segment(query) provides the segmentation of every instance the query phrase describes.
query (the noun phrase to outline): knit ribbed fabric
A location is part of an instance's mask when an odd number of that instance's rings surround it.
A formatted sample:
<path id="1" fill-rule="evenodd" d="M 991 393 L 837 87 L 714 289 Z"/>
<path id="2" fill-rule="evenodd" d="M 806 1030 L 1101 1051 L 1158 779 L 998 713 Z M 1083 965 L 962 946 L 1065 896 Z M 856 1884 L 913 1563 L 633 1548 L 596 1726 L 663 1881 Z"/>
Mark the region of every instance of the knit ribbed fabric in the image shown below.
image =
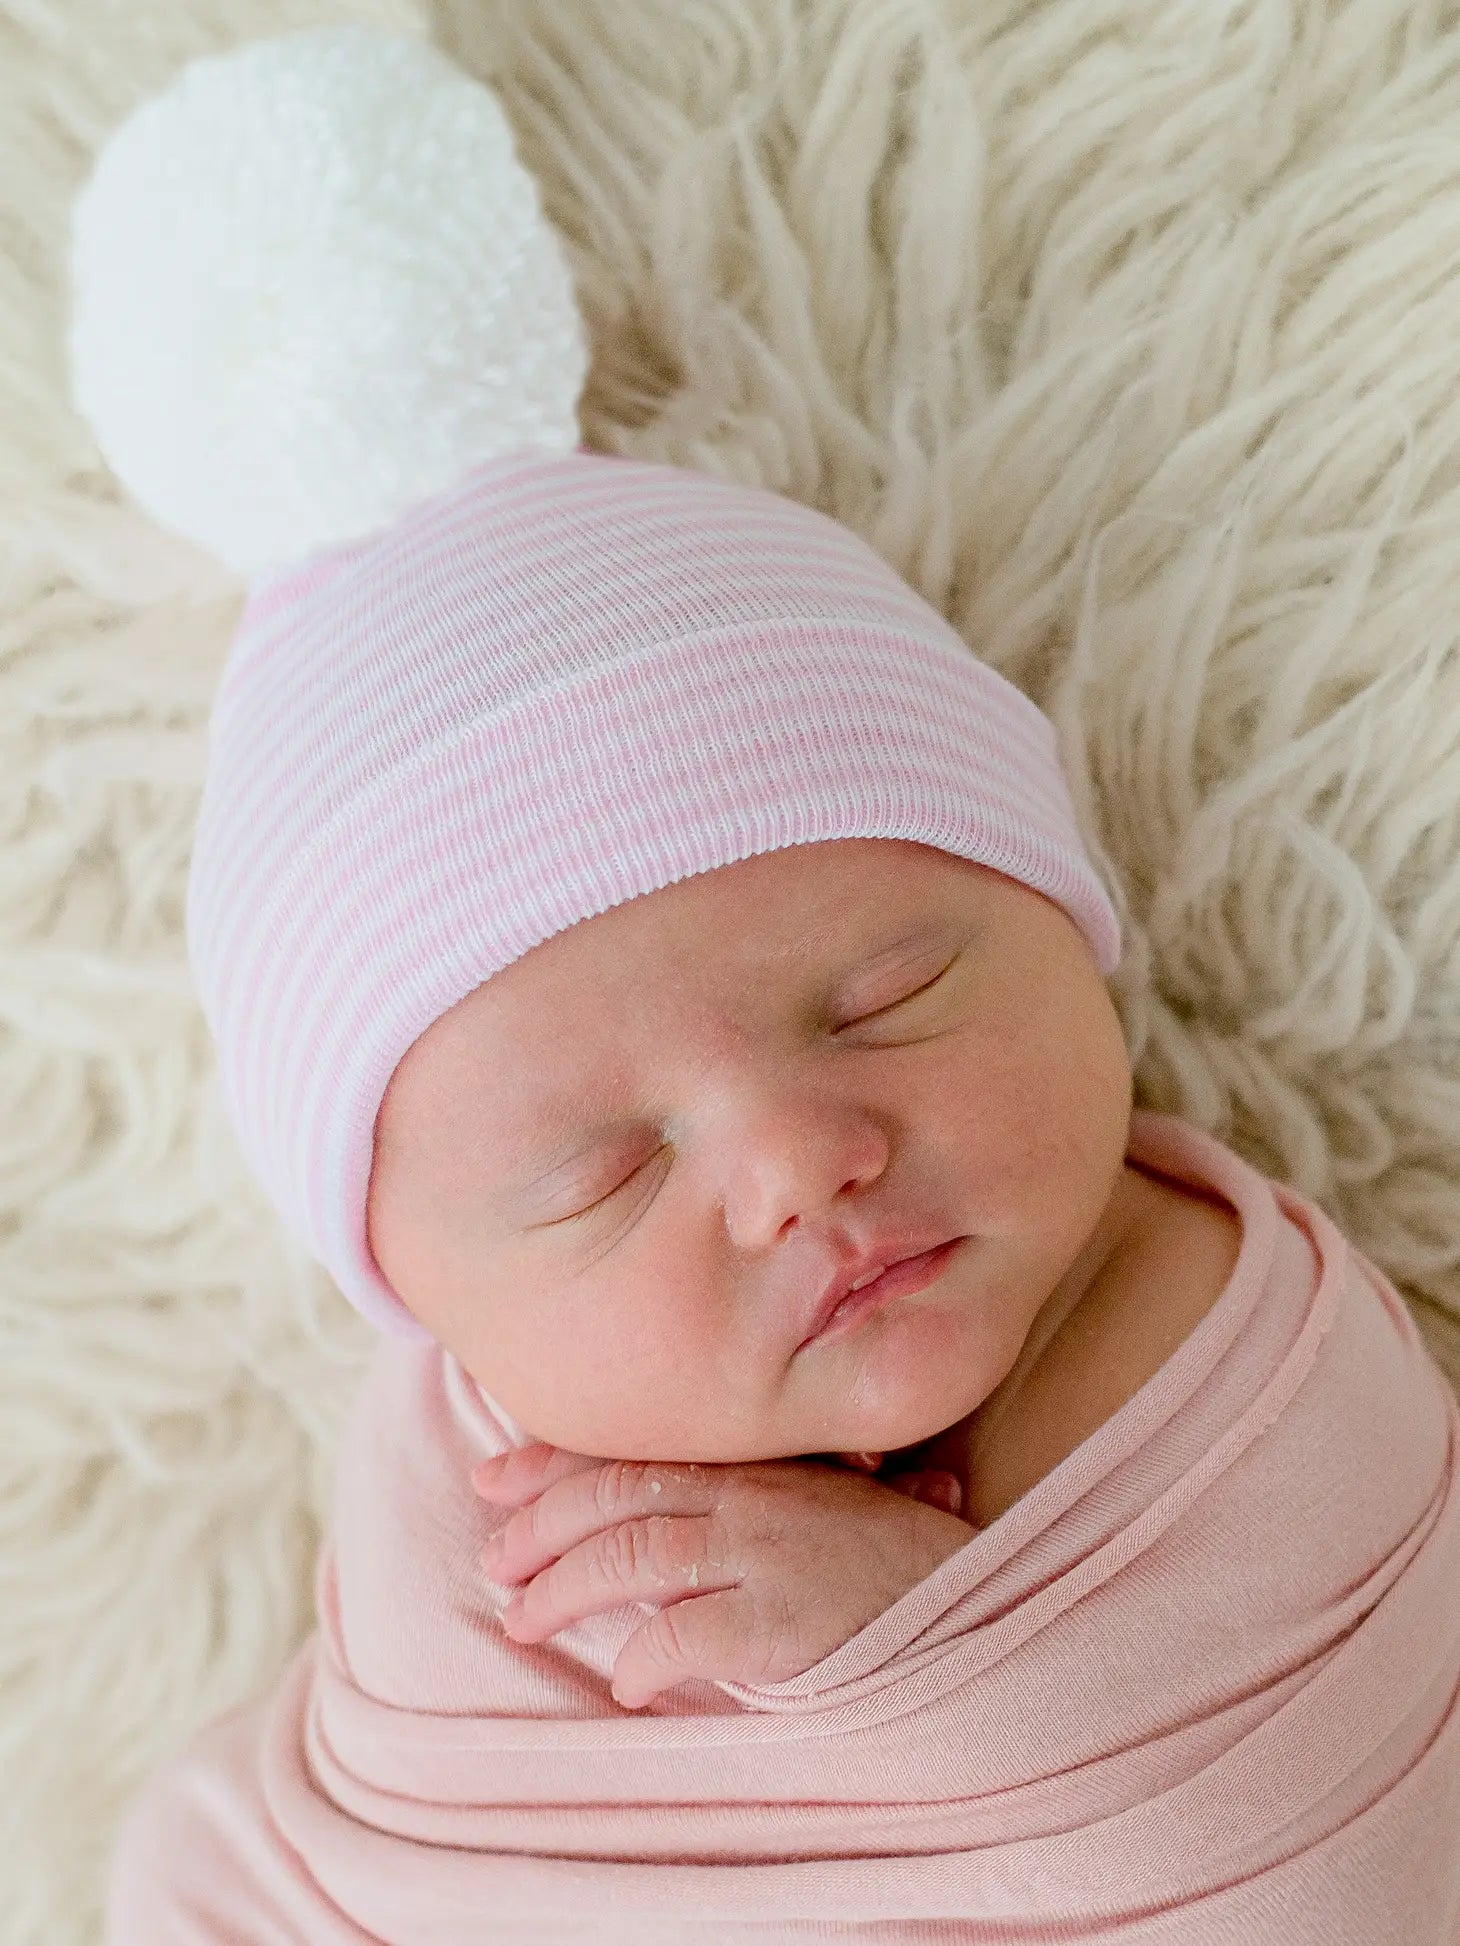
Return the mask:
<path id="1" fill-rule="evenodd" d="M 685 470 L 583 452 L 492 460 L 367 541 L 253 585 L 217 694 L 187 897 L 187 944 L 205 1016 L 218 1046 L 222 1097 L 247 1161 L 290 1228 L 373 1324 L 412 1339 L 428 1338 L 375 1264 L 364 1230 L 376 1115 L 395 1066 L 424 1029 L 492 975 L 567 926 L 689 876 L 787 846 L 853 837 L 912 840 L 985 864 L 1047 895 L 1083 931 L 1105 976 L 1120 963 L 1119 922 L 1084 849 L 1048 719 L 848 528 L 785 497 Z"/>

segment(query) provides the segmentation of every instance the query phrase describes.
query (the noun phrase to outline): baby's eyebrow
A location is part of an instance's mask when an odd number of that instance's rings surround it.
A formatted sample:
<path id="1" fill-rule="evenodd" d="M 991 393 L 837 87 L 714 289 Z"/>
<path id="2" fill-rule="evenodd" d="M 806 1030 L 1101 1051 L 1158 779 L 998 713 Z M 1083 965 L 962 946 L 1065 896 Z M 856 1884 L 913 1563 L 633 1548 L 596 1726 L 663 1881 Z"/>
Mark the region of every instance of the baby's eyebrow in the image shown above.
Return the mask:
<path id="1" fill-rule="evenodd" d="M 562 1168 L 614 1136 L 642 1125 L 643 1113 L 603 1117 L 586 1125 L 577 1119 L 584 1111 L 581 1104 L 558 1104 L 545 1106 L 535 1140 L 524 1152 L 524 1167 L 533 1173 L 511 1177 L 508 1187 L 513 1195 L 529 1193 Z M 945 938 L 949 930 L 947 918 L 939 917 L 905 925 L 890 938 L 884 938 L 871 953 L 860 954 L 854 966 L 840 973 L 833 989 L 834 996 L 842 995 L 854 980 L 860 981 L 907 951 Z M 810 936 L 818 940 L 831 930 L 829 926 Z"/>

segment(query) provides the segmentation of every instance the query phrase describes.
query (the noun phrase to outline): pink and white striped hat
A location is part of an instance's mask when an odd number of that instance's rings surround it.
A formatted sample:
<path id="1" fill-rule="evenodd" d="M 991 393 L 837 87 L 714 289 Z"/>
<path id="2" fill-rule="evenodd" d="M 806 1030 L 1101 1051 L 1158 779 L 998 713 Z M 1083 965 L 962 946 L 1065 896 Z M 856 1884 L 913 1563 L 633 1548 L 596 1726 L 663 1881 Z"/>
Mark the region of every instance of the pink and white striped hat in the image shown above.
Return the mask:
<path id="1" fill-rule="evenodd" d="M 74 393 L 114 471 L 152 514 L 237 567 L 250 584 L 210 721 L 208 766 L 188 884 L 187 941 L 231 1119 L 247 1160 L 289 1226 L 363 1314 L 385 1331 L 427 1339 L 371 1256 L 364 1222 L 377 1112 L 395 1066 L 424 1029 L 496 972 L 565 927 L 678 880 L 781 847 L 859 836 L 914 840 L 990 866 L 1050 897 L 1083 931 L 1105 976 L 1120 963 L 1120 923 L 1083 846 L 1049 721 L 847 527 L 777 493 L 580 449 L 575 415 L 588 357 L 566 265 L 494 96 L 426 42 L 353 24 L 287 36 L 193 63 L 111 135 L 76 208 L 71 346 Z"/>

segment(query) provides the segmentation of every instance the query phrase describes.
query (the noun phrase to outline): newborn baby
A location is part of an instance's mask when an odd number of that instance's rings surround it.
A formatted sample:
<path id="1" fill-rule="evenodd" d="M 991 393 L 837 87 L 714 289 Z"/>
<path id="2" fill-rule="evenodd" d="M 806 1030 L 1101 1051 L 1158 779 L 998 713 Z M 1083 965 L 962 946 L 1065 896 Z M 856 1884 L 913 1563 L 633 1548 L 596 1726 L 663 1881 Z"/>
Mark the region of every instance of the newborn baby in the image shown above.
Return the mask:
<path id="1" fill-rule="evenodd" d="M 952 1477 L 968 1523 L 986 1526 L 1109 1416 L 1183 1340 L 1226 1284 L 1241 1239 L 1231 1207 L 1129 1163 L 1132 1079 L 1119 1022 L 1087 940 L 1052 901 L 989 868 L 918 843 L 850 839 L 758 855 L 625 903 L 546 940 L 433 1023 L 396 1067 L 381 1107 L 369 1196 L 369 1243 L 391 1284 L 465 1369 L 534 1438 L 563 1450 L 482 1470 L 487 1497 L 536 1500 L 499 1534 L 489 1563 L 497 1579 L 524 1581 L 506 1625 L 524 1641 L 631 1598 L 688 1601 L 670 1635 L 651 1624 L 629 1647 L 616 1696 L 644 1701 L 680 1672 L 743 1678 L 797 1674 L 967 1541 L 966 1522 L 818 1470 L 782 1471 L 773 1521 L 762 1517 L 771 1476 L 751 1463 L 832 1453 L 908 1476 Z M 913 1275 L 826 1318 L 825 1292 L 902 1258 Z M 636 1481 L 582 1465 L 583 1457 L 733 1465 Z M 786 1535 L 800 1501 L 814 1543 L 803 1564 Z"/>
<path id="2" fill-rule="evenodd" d="M 1460 1934 L 1460 1413 L 1393 1287 L 1312 1201 L 1181 1120 L 1132 1110 L 1132 1075 L 1106 982 L 1121 963 L 1122 921 L 1068 786 L 1054 724 L 863 537 L 792 494 L 737 482 L 762 448 L 653 420 L 634 435 L 716 460 L 690 469 L 585 449 L 578 414 L 589 358 L 572 275 L 494 96 L 421 39 L 346 24 L 251 44 L 189 68 L 110 137 L 77 213 L 76 391 L 109 462 L 144 505 L 250 582 L 215 702 L 187 896 L 188 953 L 240 1145 L 279 1215 L 381 1334 L 342 1441 L 310 1632 L 274 1685 L 205 1728 L 149 1780 L 118 1831 L 108 1896 L 107 1946 L 1084 1946 L 1449 1946 Z M 865 510 L 911 551 L 917 468 Z M 809 435 L 785 447 L 807 492 L 844 491 Z M 929 583 L 987 570 L 928 527 Z M 1046 606 L 1052 675 L 1064 578 Z"/>
<path id="3" fill-rule="evenodd" d="M 785 848 L 684 879 L 568 927 L 481 985 L 413 1042 L 383 1095 L 367 1201 L 371 1246 L 433 1338 L 380 1343 L 341 1444 L 335 1512 L 315 1576 L 319 1624 L 274 1689 L 206 1728 L 131 1807 L 112 1860 L 107 1946 L 418 1946 L 785 1946 L 867 1938 L 957 1946 L 1018 1940 L 1128 1946 L 1449 1946 L 1460 1923 L 1460 1531 L 1455 1404 L 1394 1290 L 1314 1206 L 1176 1118 L 1134 1112 L 1119 1025 L 1087 940 L 1052 901 L 986 867 L 914 842 L 851 840 Z M 920 1269 L 828 1317 L 844 1283 L 913 1246 Z"/>

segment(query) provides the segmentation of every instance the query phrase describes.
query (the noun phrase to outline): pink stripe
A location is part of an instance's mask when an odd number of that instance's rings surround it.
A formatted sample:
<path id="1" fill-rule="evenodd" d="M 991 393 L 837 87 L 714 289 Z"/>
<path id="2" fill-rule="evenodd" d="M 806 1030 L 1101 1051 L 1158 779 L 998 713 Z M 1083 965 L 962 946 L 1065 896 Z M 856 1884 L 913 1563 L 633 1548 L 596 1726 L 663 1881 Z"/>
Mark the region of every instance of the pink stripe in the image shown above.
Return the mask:
<path id="1" fill-rule="evenodd" d="M 365 622 L 379 616 L 381 583 L 420 582 L 433 569 L 452 576 L 450 582 L 432 589 L 433 600 L 445 604 L 459 589 L 480 617 L 482 602 L 500 601 L 489 570 L 509 558 L 508 537 L 468 519 L 446 537 L 423 535 L 409 552 L 397 552 L 355 583 L 335 590 L 326 616 L 330 642 L 347 642 L 366 633 Z M 751 535 L 727 549 L 717 536 L 719 574 L 734 573 L 728 593 L 740 606 L 747 590 L 739 572 L 742 551 L 763 570 L 770 608 L 784 608 L 787 576 L 796 586 L 798 606 L 804 603 L 803 575 L 817 587 L 822 573 L 838 587 L 865 591 L 880 610 L 924 633 L 930 625 L 948 627 L 914 600 L 888 600 L 885 567 L 830 544 L 819 534 L 803 548 L 787 549 L 777 545 L 784 538 L 774 523 L 767 523 L 764 535 Z M 281 642 L 288 646 L 286 666 L 298 679 L 279 688 L 275 706 L 289 710 L 314 678 L 314 662 L 301 652 L 299 616 L 288 629 L 257 636 L 244 624 L 238 635 L 237 662 L 251 661 L 249 681 L 256 684 L 264 668 L 275 664 L 274 649 Z M 581 584 L 592 585 L 594 622 L 602 625 L 596 574 L 582 571 L 575 552 L 565 544 L 575 537 L 554 532 L 551 545 L 535 549 L 531 561 L 510 554 L 514 571 L 533 564 L 548 568 L 553 591 L 543 608 L 572 611 L 571 594 Z M 701 542 L 695 578 L 705 584 L 705 607 L 716 610 L 715 589 Z M 231 718 L 232 687 L 225 681 L 216 715 L 220 728 Z M 526 634 L 535 618 L 529 610 L 520 616 L 509 613 L 502 618 Z M 400 649 L 383 643 L 382 663 L 398 658 Z M 636 607 L 651 608 L 641 586 Z M 444 544 L 458 540 L 466 543 L 458 549 Z M 446 632 L 439 622 L 432 635 Z"/>
<path id="2" fill-rule="evenodd" d="M 226 893 L 236 926 L 253 926 L 257 920 L 255 909 L 279 869 L 268 842 L 274 825 L 290 821 L 292 795 L 283 766 L 271 775 L 277 814 L 271 817 L 252 792 L 241 793 L 242 827 L 253 835 L 251 849 L 236 853 L 237 874 L 220 874 L 219 895 Z M 992 684 L 997 703 L 990 717 L 999 727 L 999 759 L 1008 759 L 1025 776 L 1042 776 L 1047 746 L 1047 720 L 1000 680 Z M 896 701 L 917 702 L 917 692 L 898 679 L 906 673 L 892 662 L 894 651 L 905 659 L 925 655 L 925 644 L 869 642 L 854 662 L 831 660 L 826 664 L 848 683 L 865 683 L 871 674 L 877 689 L 870 705 L 891 708 Z M 333 816 L 360 814 L 362 792 L 395 788 L 395 772 L 356 781 Z M 331 827 L 331 812 L 322 801 L 315 809 L 316 843 L 326 843 Z M 966 656 L 977 681 L 989 688 L 989 672 L 960 646 L 957 656 Z M 699 657 L 708 640 L 677 643 L 677 653 Z M 221 951 L 230 955 L 237 948 L 225 927 Z M 716 663 L 716 679 L 724 684 L 726 659 Z M 616 665 L 629 677 L 629 659 Z M 742 625 L 735 635 L 752 633 L 750 625 Z M 1052 807 L 1045 805 L 1044 817 L 1056 817 Z M 944 652 L 938 648 L 938 658 L 946 663 Z M 836 623 L 845 630 L 856 626 Z"/>
<path id="3" fill-rule="evenodd" d="M 620 510 L 631 542 L 663 512 L 701 547 L 716 544 L 726 531 L 723 524 L 707 526 L 706 492 L 717 503 L 720 514 L 733 510 L 741 523 L 763 529 L 790 554 L 792 533 L 798 542 L 812 536 L 849 559 L 869 553 L 884 572 L 878 585 L 884 597 L 919 610 L 924 623 L 933 615 L 906 584 L 899 582 L 869 545 L 819 512 L 796 503 L 716 481 L 703 483 L 688 505 L 682 479 L 656 483 L 658 468 L 637 488 L 628 480 L 567 472 L 555 490 L 498 504 L 487 496 L 503 491 L 502 479 L 479 482 L 463 500 L 442 504 L 427 517 L 412 517 L 370 551 L 344 563 L 369 581 L 429 562 L 437 546 L 448 546 L 462 536 L 486 535 L 502 543 L 522 543 L 520 555 L 505 545 L 499 552 L 520 567 L 557 560 L 557 534 L 573 517 Z M 341 607 L 340 617 L 353 625 L 361 618 Z M 545 535 L 554 536 L 537 556 L 534 544 Z M 244 627 L 253 627 L 252 609 L 243 618 Z"/>
<path id="4" fill-rule="evenodd" d="M 564 568 L 573 581 L 591 579 L 593 563 L 583 565 L 581 544 L 563 552 L 570 514 L 617 512 L 625 529 L 619 545 L 634 552 L 655 529 L 655 517 L 663 509 L 665 538 L 691 540 L 696 550 L 696 578 L 704 574 L 705 549 L 722 546 L 727 531 L 721 524 L 707 529 L 703 510 L 685 506 L 682 486 L 647 489 L 643 521 L 637 499 L 617 483 L 608 488 L 592 479 L 572 482 L 544 518 L 535 518 L 518 503 L 501 510 L 475 501 L 445 510 L 437 523 L 411 523 L 374 554 L 356 562 L 353 583 L 333 591 L 328 619 L 341 634 L 357 631 L 381 581 L 418 580 L 441 560 L 458 557 L 481 570 L 492 560 L 520 571 L 544 564 L 554 571 L 540 597 L 550 603 L 564 595 L 555 578 Z M 804 549 L 857 572 L 885 603 L 916 618 L 920 626 L 948 626 L 857 537 L 792 502 L 793 521 L 747 494 L 741 499 L 725 498 L 722 510 L 734 508 L 765 556 L 795 563 Z M 300 610 L 277 618 L 277 627 L 254 630 L 252 614 L 246 612 L 239 632 L 265 642 L 291 637 L 299 628 Z M 652 579 L 642 577 L 641 598 L 648 606 L 655 598 Z M 606 527 L 598 551 L 611 556 L 618 550 L 601 545 L 613 538 Z M 680 577 L 665 575 L 666 593 Z M 491 595 L 490 577 L 483 573 L 484 591 Z"/>
<path id="5" fill-rule="evenodd" d="M 216 743 L 234 737 L 233 751 L 241 772 L 253 787 L 247 802 L 250 817 L 264 814 L 265 807 L 287 803 L 286 777 L 295 779 L 296 789 L 313 781 L 310 773 L 300 771 L 297 751 L 278 737 L 278 722 L 299 720 L 304 714 L 304 695 L 318 689 L 317 668 L 335 666 L 328 642 L 291 644 L 288 667 L 297 674 L 270 698 L 259 694 L 263 672 L 256 663 L 247 670 L 245 693 L 253 703 L 249 716 L 229 720 L 225 706 L 216 711 L 213 732 Z M 382 661 L 380 671 L 388 679 L 375 702 L 381 717 L 388 715 L 399 698 L 417 691 L 419 684 L 409 650 L 397 650 Z M 355 786 L 348 774 L 352 751 L 373 753 L 377 745 L 369 737 L 362 736 L 334 748 L 321 745 L 321 763 L 340 774 L 341 785 Z M 862 572 L 850 576 L 844 562 L 834 563 L 839 583 L 864 580 Z M 795 561 L 792 569 L 811 586 L 819 585 L 819 577 L 805 576 L 802 562 Z M 344 722 L 359 722 L 358 714 L 346 708 L 336 713 Z M 911 619 L 922 622 L 915 605 L 908 605 Z M 277 758 L 274 768 L 269 767 L 266 752 Z M 964 654 L 963 644 L 949 634 Z"/>
<path id="6" fill-rule="evenodd" d="M 298 719 L 306 698 L 318 692 L 320 666 L 336 668 L 344 661 L 346 637 L 337 632 L 326 638 L 297 640 L 287 645 L 287 661 L 278 665 L 288 673 L 272 675 L 277 688 L 267 696 L 261 693 L 265 670 L 256 659 L 247 671 L 248 715 L 220 710 L 215 714 L 214 737 L 233 740 L 244 776 L 258 779 L 256 797 L 265 802 L 276 802 L 281 774 L 297 774 L 297 754 L 287 745 L 281 750 L 276 727 L 281 718 Z M 367 675 L 384 676 L 378 699 L 383 712 L 398 700 L 420 694 L 420 679 L 410 663 L 410 644 L 401 643 L 371 664 L 355 664 L 357 685 L 365 688 Z M 828 563 L 824 572 L 806 560 L 792 564 L 807 595 L 876 587 L 871 577 L 849 571 L 843 562 Z M 347 759 L 354 750 L 373 754 L 378 745 L 368 738 L 319 745 L 324 766 L 333 769 L 334 750 Z M 463 688 L 478 674 L 474 658 L 463 654 L 460 673 Z M 515 645 L 506 637 L 493 642 L 493 652 L 501 657 L 513 652 Z M 744 623 L 747 628 L 779 618 L 768 609 L 766 613 Z M 258 645 L 241 643 L 236 653 L 257 658 Z M 860 619 L 828 611 L 826 620 Z M 615 617 L 600 610 L 599 621 L 610 626 Z M 439 592 L 443 604 L 455 590 L 448 585 Z M 267 768 L 268 754 L 279 759 L 274 771 Z M 351 720 L 347 710 L 336 713 L 346 724 Z M 909 624 L 920 620 L 910 608 Z M 585 650 L 580 655 L 585 664 L 591 659 Z"/>

